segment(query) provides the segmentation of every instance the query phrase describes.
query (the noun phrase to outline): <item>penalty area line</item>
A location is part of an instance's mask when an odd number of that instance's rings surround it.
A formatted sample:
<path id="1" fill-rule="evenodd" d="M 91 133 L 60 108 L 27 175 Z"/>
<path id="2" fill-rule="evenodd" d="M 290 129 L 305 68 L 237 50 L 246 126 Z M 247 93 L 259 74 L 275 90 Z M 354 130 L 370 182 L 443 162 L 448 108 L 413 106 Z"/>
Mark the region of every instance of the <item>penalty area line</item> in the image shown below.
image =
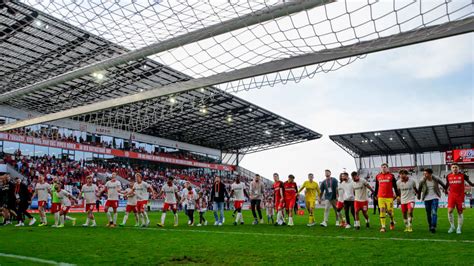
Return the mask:
<path id="1" fill-rule="evenodd" d="M 203 233 L 208 234 L 210 233 L 217 234 L 247 235 L 258 236 L 290 237 L 307 238 L 334 239 L 364 240 L 398 241 L 419 242 L 461 243 L 474 244 L 474 240 L 461 240 L 439 239 L 417 238 L 410 238 L 388 237 L 384 237 L 344 236 L 311 235 L 292 234 L 272 233 L 256 233 L 244 232 L 228 231 L 194 230 L 176 229 L 154 228 L 139 228 L 136 230 L 147 230 L 162 231 L 171 232 L 175 231 L 178 232 Z"/>
<path id="2" fill-rule="evenodd" d="M 32 261 L 33 262 L 47 264 L 53 265 L 68 266 L 72 266 L 76 264 L 71 264 L 62 262 L 58 262 L 50 260 L 48 260 L 32 257 L 25 256 L 12 254 L 0 253 L 0 257 L 10 258 L 28 261 Z"/>

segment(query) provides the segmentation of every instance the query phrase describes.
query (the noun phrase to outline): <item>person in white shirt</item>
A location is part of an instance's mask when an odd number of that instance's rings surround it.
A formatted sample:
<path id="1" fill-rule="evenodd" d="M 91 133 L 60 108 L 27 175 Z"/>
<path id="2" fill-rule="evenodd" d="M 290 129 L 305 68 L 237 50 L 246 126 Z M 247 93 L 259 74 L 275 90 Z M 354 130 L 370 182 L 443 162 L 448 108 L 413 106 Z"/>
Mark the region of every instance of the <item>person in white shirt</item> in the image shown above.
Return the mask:
<path id="1" fill-rule="evenodd" d="M 87 214 L 86 224 L 81 225 L 85 227 L 89 226 L 89 223 L 92 222 L 91 226 L 95 228 L 96 224 L 95 218 L 93 212 L 97 199 L 98 187 L 94 184 L 92 182 L 93 179 L 92 176 L 87 176 L 86 179 L 86 184 L 83 185 L 79 195 L 82 195 L 85 205 L 85 210 Z"/>
<path id="2" fill-rule="evenodd" d="M 405 228 L 404 232 L 411 232 L 414 230 L 412 229 L 413 211 L 415 206 L 415 202 L 418 192 L 416 185 L 416 182 L 408 177 L 408 171 L 404 169 L 399 171 L 400 176 L 400 180 L 397 181 L 397 187 L 399 191 L 400 197 L 398 200 L 401 202 L 401 208 L 405 224 Z"/>
<path id="3" fill-rule="evenodd" d="M 137 197 L 137 206 L 138 214 L 141 218 L 143 227 L 147 227 L 150 223 L 150 221 L 146 210 L 146 206 L 148 203 L 150 193 L 152 193 L 153 197 L 155 196 L 155 192 L 150 184 L 147 183 L 142 181 L 142 175 L 138 172 L 135 176 L 136 183 L 134 183 L 133 190 Z"/>
<path id="4" fill-rule="evenodd" d="M 341 173 L 339 177 L 339 184 L 337 187 L 336 196 L 337 200 L 336 205 L 336 217 L 338 217 L 341 219 L 337 220 L 336 221 L 336 226 L 338 226 L 345 227 L 346 223 L 345 219 L 347 219 L 342 215 L 342 211 L 344 208 L 344 190 L 341 186 L 343 182 L 343 174 Z M 339 220 L 341 221 L 339 224 Z"/>
<path id="5" fill-rule="evenodd" d="M 100 194 L 101 194 L 105 191 L 107 191 L 107 199 L 105 205 L 105 211 L 107 215 L 109 222 L 106 227 L 115 227 L 116 225 L 117 215 L 117 211 L 119 199 L 119 193 L 122 189 L 121 184 L 117 179 L 116 181 L 116 174 L 117 173 L 113 172 L 111 178 L 112 179 L 107 182 L 106 183 L 104 189 L 102 190 Z M 112 215 L 109 211 L 111 207 L 113 211 L 113 217 L 112 219 Z"/>
<path id="6" fill-rule="evenodd" d="M 236 225 L 239 223 L 243 225 L 244 223 L 243 217 L 242 214 L 242 208 L 244 201 L 245 203 L 245 197 L 243 196 L 249 197 L 244 184 L 240 182 L 240 178 L 237 176 L 235 181 L 231 186 L 231 190 L 230 197 L 234 197 L 234 207 L 237 212 L 236 220 L 234 221 L 234 225 Z"/>
<path id="7" fill-rule="evenodd" d="M 38 198 L 38 206 L 40 217 L 40 224 L 37 226 L 43 226 L 47 225 L 47 221 L 45 207 L 47 204 L 48 199 L 49 195 L 51 192 L 51 186 L 47 183 L 45 181 L 45 177 L 41 174 L 39 177 L 39 182 L 36 184 L 33 196 L 32 197 L 33 199 L 36 195 Z"/>
<path id="8" fill-rule="evenodd" d="M 61 201 L 60 222 L 60 226 L 59 224 L 58 228 L 64 227 L 65 220 L 70 220 L 72 221 L 72 225 L 75 226 L 76 220 L 76 219 L 71 217 L 66 214 L 68 214 L 72 204 L 70 200 L 78 201 L 74 198 L 71 193 L 63 188 L 62 189 L 62 185 L 57 185 L 58 191 L 57 195 L 60 201 Z"/>
<path id="9" fill-rule="evenodd" d="M 194 211 L 196 207 L 196 201 L 198 197 L 198 195 L 197 195 L 192 187 L 193 186 L 188 185 L 187 190 L 188 191 L 186 195 L 185 194 L 183 198 L 183 202 L 185 201 L 187 208 L 186 212 L 189 219 L 188 224 L 190 226 L 194 226 Z"/>
<path id="10" fill-rule="evenodd" d="M 360 230 L 360 221 L 359 214 L 361 209 L 366 222 L 366 227 L 368 228 L 370 227 L 369 223 L 368 208 L 368 195 L 367 191 L 369 189 L 373 194 L 374 190 L 373 189 L 364 178 L 360 178 L 357 172 L 352 172 L 351 175 L 353 181 L 352 185 L 354 190 L 354 199 L 355 219 L 354 226 L 356 230 Z"/>
<path id="11" fill-rule="evenodd" d="M 168 179 L 167 183 L 163 185 L 161 192 L 159 196 L 160 197 L 164 195 L 165 199 L 163 208 L 163 212 L 161 218 L 161 222 L 157 223 L 157 226 L 162 227 L 164 227 L 165 223 L 166 213 L 169 209 L 171 209 L 174 215 L 174 226 L 178 226 L 177 204 L 179 198 L 178 193 L 178 189 L 173 183 L 173 177 L 169 176 Z"/>
<path id="12" fill-rule="evenodd" d="M 348 173 L 344 172 L 342 173 L 341 174 L 342 182 L 339 187 L 342 188 L 342 192 L 343 194 L 342 199 L 343 201 L 345 214 L 346 222 L 345 228 L 347 229 L 351 228 L 351 222 L 349 212 L 350 211 L 355 221 L 354 199 L 354 190 L 353 185 L 349 177 Z"/>
<path id="13" fill-rule="evenodd" d="M 126 190 L 121 192 L 122 196 L 123 194 L 127 199 L 127 201 L 125 213 L 122 224 L 119 225 L 121 226 L 125 226 L 130 212 L 133 212 L 135 217 L 135 227 L 139 227 L 140 226 L 137 212 L 137 195 L 134 191 L 133 188 L 135 183 L 134 180 L 130 180 L 129 186 Z"/>

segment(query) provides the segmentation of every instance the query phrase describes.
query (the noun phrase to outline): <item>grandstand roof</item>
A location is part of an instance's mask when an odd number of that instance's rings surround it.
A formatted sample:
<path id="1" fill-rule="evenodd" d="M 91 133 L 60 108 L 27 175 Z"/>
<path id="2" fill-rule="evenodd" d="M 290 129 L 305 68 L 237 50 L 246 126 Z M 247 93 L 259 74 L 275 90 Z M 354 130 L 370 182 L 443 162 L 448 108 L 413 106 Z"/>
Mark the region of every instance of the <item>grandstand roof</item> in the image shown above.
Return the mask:
<path id="1" fill-rule="evenodd" d="M 320 134 L 226 92 L 213 87 L 207 87 L 170 96 L 165 96 L 71 118 L 79 121 L 136 132 L 218 149 L 228 152 L 248 153 L 320 138 Z M 0 93 L 11 91 L 105 59 L 128 53 L 128 49 L 99 37 L 19 2 L 0 4 L 0 77 Z M 161 86 L 193 79 L 188 76 L 148 58 L 131 62 L 125 62 L 102 73 L 98 70 L 96 75 L 86 75 L 76 79 L 10 99 L 3 103 L 23 110 L 30 110 L 44 114 L 53 113 L 71 108 L 153 89 Z M 169 115 L 162 114 L 165 109 L 170 110 Z M 101 75 L 100 81 L 97 75 Z"/>
<path id="2" fill-rule="evenodd" d="M 354 157 L 365 157 L 375 155 L 412 154 L 416 153 L 431 152 L 437 151 L 442 152 L 458 148 L 468 148 L 474 146 L 474 122 L 460 123 L 396 129 L 373 131 L 357 133 L 350 133 L 338 135 L 331 135 L 330 139 Z"/>

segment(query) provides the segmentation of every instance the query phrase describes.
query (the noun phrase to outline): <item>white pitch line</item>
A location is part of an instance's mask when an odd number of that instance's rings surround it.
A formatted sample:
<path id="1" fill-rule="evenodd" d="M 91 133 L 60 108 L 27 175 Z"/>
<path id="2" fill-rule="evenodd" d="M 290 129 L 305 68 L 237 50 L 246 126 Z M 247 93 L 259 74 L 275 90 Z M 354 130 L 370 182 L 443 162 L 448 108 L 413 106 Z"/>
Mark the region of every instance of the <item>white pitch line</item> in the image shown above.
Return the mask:
<path id="1" fill-rule="evenodd" d="M 314 235 L 287 234 L 277 233 L 254 233 L 246 232 L 224 231 L 195 230 L 174 229 L 152 228 L 138 228 L 138 230 L 147 230 L 164 231 L 171 232 L 175 231 L 182 232 L 208 233 L 221 234 L 246 235 L 250 235 L 286 237 L 312 238 L 331 239 L 340 239 L 363 240 L 379 240 L 400 241 L 423 242 L 434 242 L 457 243 L 463 243 L 474 244 L 474 240 L 457 240 L 443 239 L 411 238 L 413 239 L 408 238 L 386 237 L 387 238 L 379 237 L 370 237 L 336 236 Z M 129 229 L 134 229 L 133 227 Z"/>
<path id="2" fill-rule="evenodd" d="M 39 263 L 55 265 L 66 266 L 73 266 L 74 264 L 65 263 L 63 262 L 59 262 L 48 260 L 32 257 L 18 255 L 12 254 L 0 253 L 0 257 L 12 258 L 14 259 L 25 260 Z"/>

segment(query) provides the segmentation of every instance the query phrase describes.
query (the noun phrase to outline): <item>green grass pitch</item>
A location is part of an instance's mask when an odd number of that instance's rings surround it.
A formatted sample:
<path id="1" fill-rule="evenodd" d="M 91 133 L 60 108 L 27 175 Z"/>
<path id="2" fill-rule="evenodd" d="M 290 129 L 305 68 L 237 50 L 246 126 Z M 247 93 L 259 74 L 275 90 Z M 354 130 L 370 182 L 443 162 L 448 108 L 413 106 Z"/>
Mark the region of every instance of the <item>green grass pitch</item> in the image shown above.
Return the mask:
<path id="1" fill-rule="evenodd" d="M 405 233 L 400 210 L 396 209 L 396 230 L 380 234 L 378 215 L 370 215 L 371 229 L 362 228 L 359 232 L 352 229 L 335 228 L 333 215 L 328 228 L 317 226 L 310 228 L 306 226 L 307 216 L 296 216 L 294 227 L 277 227 L 267 224 L 251 225 L 251 212 L 244 211 L 245 225 L 233 226 L 231 212 L 226 212 L 226 224 L 221 227 L 213 227 L 213 216 L 211 212 L 205 213 L 210 225 L 203 227 L 187 227 L 187 217 L 180 213 L 180 227 L 172 227 L 172 216 L 168 214 L 165 228 L 161 229 L 155 226 L 162 212 L 150 212 L 152 223 L 149 228 L 133 228 L 134 220 L 131 215 L 127 227 L 105 228 L 106 218 L 104 213 L 96 214 L 98 228 L 84 228 L 80 226 L 85 220 L 85 214 L 70 214 L 79 220 L 74 228 L 68 220 L 65 228 L 31 227 L 16 228 L 12 226 L 0 227 L 0 265 L 42 265 L 44 264 L 24 259 L 12 258 L 7 256 L 16 255 L 72 264 L 83 265 L 116 265 L 203 264 L 249 265 L 262 264 L 270 265 L 275 264 L 313 265 L 326 264 L 364 264 L 474 265 L 474 210 L 466 209 L 462 235 L 448 234 L 447 209 L 439 209 L 439 218 L 438 233 L 432 234 L 428 231 L 424 209 L 415 209 L 414 233 Z M 316 222 L 321 222 L 323 214 L 321 209 L 316 209 Z M 122 221 L 123 214 L 119 213 L 118 224 Z M 53 222 L 49 214 L 49 224 Z"/>

